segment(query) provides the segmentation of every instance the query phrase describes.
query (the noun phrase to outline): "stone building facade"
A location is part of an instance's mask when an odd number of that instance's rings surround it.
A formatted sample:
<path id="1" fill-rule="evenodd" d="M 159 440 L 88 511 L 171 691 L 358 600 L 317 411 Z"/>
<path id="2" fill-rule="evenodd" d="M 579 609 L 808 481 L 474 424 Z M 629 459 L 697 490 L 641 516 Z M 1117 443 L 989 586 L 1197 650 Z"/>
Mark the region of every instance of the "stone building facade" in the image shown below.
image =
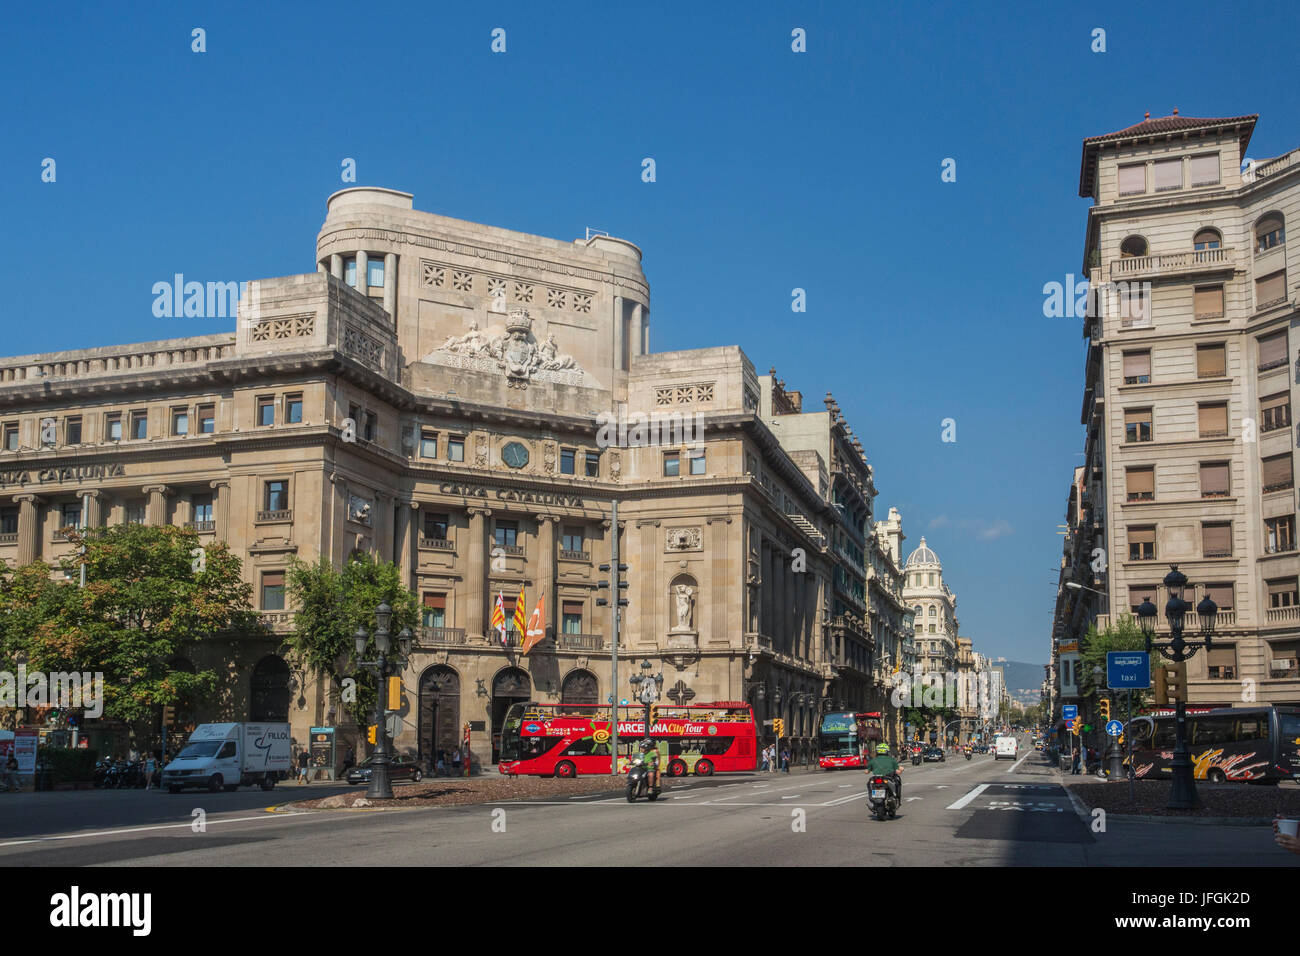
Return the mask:
<path id="1" fill-rule="evenodd" d="M 797 752 L 810 748 L 828 699 L 871 700 L 876 660 L 865 590 L 865 557 L 847 556 L 837 540 L 866 551 L 874 493 L 869 465 L 835 409 L 820 414 L 818 443 L 784 440 L 783 423 L 794 420 L 739 347 L 650 353 L 649 289 L 635 245 L 603 235 L 565 243 L 414 210 L 409 193 L 358 187 L 332 195 L 316 247 L 317 273 L 249 282 L 233 333 L 0 359 L 0 558 L 55 561 L 68 547 L 60 528 L 134 522 L 192 525 L 206 541 L 225 540 L 243 562 L 266 633 L 235 644 L 205 641 L 192 664 L 220 669 L 234 690 L 221 706 L 195 718 L 288 719 L 299 742 L 313 726 L 343 724 L 336 688 L 319 675 L 295 671 L 281 644 L 294 625 L 284 575 L 290 556 L 341 563 L 356 550 L 397 564 L 424 611 L 404 680 L 398 748 L 426 761 L 470 725 L 476 761 L 491 763 L 504 710 L 520 700 L 596 703 L 632 695 L 631 677 L 645 660 L 662 675 L 665 702 L 750 700 L 760 721 L 783 716 Z M 498 594 L 510 611 L 521 588 L 530 609 L 544 595 L 547 639 L 525 656 L 512 629 L 503 641 L 488 623 Z M 614 534 L 629 570 L 617 675 L 611 674 L 610 612 L 595 605 Z"/>

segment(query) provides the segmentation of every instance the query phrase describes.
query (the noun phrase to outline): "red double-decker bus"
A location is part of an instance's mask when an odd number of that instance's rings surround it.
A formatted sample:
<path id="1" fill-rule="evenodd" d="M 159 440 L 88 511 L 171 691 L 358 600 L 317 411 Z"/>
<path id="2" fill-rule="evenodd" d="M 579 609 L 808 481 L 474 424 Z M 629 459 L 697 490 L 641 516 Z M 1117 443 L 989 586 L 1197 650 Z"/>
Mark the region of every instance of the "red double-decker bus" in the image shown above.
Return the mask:
<path id="1" fill-rule="evenodd" d="M 865 765 L 873 755 L 872 750 L 882 738 L 879 712 L 833 712 L 823 715 L 818 734 L 818 748 L 819 766 L 824 769 L 858 768 Z"/>
<path id="2" fill-rule="evenodd" d="M 611 767 L 613 729 L 608 706 L 545 704 L 528 702 L 513 705 L 507 713 L 502 729 L 499 773 L 511 775 L 527 774 L 570 778 L 580 774 L 609 774 Z M 659 707 L 649 735 L 658 742 L 667 774 L 674 776 L 696 775 L 707 776 L 717 772 L 752 771 L 756 769 L 756 727 L 751 707 L 745 702 L 721 702 L 708 704 Z M 646 734 L 644 707 L 622 706 L 618 708 L 618 769 L 623 772 Z"/>

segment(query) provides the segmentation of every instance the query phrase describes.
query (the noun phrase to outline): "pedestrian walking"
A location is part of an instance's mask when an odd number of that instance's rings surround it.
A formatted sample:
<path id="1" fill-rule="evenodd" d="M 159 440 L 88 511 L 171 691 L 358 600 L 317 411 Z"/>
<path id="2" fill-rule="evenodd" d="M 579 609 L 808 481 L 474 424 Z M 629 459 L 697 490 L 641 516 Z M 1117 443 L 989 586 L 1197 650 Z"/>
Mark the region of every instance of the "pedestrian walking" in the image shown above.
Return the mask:
<path id="1" fill-rule="evenodd" d="M 4 767 L 5 771 L 5 787 L 6 791 L 16 791 L 21 789 L 21 783 L 17 773 L 19 766 L 14 753 L 10 751 Z"/>
<path id="2" fill-rule="evenodd" d="M 781 768 L 784 773 L 789 773 L 790 755 L 788 747 L 781 750 Z"/>
<path id="3" fill-rule="evenodd" d="M 778 756 L 777 745 L 774 743 L 769 749 L 769 772 L 774 773 L 778 770 Z"/>
<path id="4" fill-rule="evenodd" d="M 462 761 L 460 748 L 458 747 L 452 750 L 452 766 L 454 775 L 460 776 Z"/>
<path id="5" fill-rule="evenodd" d="M 145 790 L 151 789 L 153 783 L 156 770 L 156 761 L 154 756 L 151 752 L 145 760 L 145 777 L 146 783 Z"/>
<path id="6" fill-rule="evenodd" d="M 309 784 L 309 779 L 308 775 L 311 756 L 307 750 L 303 750 L 299 756 L 299 785 Z"/>
<path id="7" fill-rule="evenodd" d="M 446 755 L 446 751 L 440 749 L 437 754 L 436 767 L 436 776 L 447 776 Z"/>

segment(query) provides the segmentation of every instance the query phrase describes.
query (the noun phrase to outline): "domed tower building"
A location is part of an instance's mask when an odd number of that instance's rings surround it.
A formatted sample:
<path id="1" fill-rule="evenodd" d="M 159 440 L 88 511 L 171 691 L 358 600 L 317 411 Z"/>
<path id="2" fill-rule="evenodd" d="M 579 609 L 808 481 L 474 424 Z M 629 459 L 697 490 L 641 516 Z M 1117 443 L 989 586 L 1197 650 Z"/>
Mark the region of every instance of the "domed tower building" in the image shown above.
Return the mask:
<path id="1" fill-rule="evenodd" d="M 956 669 L 958 622 L 956 615 L 956 597 L 944 582 L 942 565 L 936 553 L 928 547 L 923 535 L 919 547 L 908 557 L 904 570 L 904 599 L 915 613 L 915 638 L 917 670 L 919 674 L 947 673 Z"/>

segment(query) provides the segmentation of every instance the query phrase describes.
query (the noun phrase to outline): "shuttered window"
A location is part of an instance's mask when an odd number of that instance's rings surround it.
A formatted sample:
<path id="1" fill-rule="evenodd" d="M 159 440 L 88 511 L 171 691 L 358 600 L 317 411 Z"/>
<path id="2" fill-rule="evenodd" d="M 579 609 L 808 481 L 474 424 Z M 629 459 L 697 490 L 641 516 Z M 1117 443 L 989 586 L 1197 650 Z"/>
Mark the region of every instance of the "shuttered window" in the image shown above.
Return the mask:
<path id="1" fill-rule="evenodd" d="M 1280 270 L 1256 280 L 1256 309 L 1262 309 L 1268 305 L 1282 301 L 1285 297 L 1284 271 Z"/>
<path id="2" fill-rule="evenodd" d="M 428 627 L 442 628 L 446 626 L 446 593 L 429 593 L 423 594 L 423 605 L 422 620 L 423 626 Z"/>
<path id="3" fill-rule="evenodd" d="M 1214 185 L 1220 183 L 1220 165 L 1218 152 L 1190 157 L 1189 166 L 1190 186 L 1197 186 Z"/>
<path id="4" fill-rule="evenodd" d="M 423 599 L 425 608 L 446 609 L 446 597 L 445 593 L 425 593 Z"/>
<path id="5" fill-rule="evenodd" d="M 1218 378 L 1226 376 L 1226 347 L 1222 344 L 1198 346 L 1196 350 L 1197 364 L 1197 374 L 1199 378 Z"/>
<path id="6" fill-rule="evenodd" d="M 1222 285 L 1196 287 L 1194 293 L 1194 317 L 1199 319 L 1221 317 L 1224 313 L 1224 293 Z"/>
<path id="7" fill-rule="evenodd" d="M 1118 306 L 1122 327 L 1129 327 L 1140 326 L 1148 324 L 1150 316 L 1149 301 L 1145 293 L 1145 289 L 1139 286 L 1118 289 Z"/>
<path id="8" fill-rule="evenodd" d="M 1156 192 L 1174 190 L 1182 188 L 1182 158 L 1167 160 L 1162 160 L 1154 163 L 1153 171 L 1154 187 Z"/>
<path id="9" fill-rule="evenodd" d="M 1145 177 L 1145 164 L 1134 164 L 1119 167 L 1119 192 L 1121 196 L 1126 195 L 1140 194 L 1146 192 Z"/>
<path id="10" fill-rule="evenodd" d="M 1226 404 L 1206 404 L 1198 406 L 1198 414 L 1199 436 L 1203 438 L 1216 438 L 1228 436 L 1227 408 Z"/>
<path id="11" fill-rule="evenodd" d="M 1132 612 L 1136 615 L 1138 609 L 1145 600 L 1151 600 L 1153 604 L 1159 604 L 1159 584 L 1150 584 L 1146 585 L 1133 585 L 1128 588 L 1129 604 Z"/>
<path id="12" fill-rule="evenodd" d="M 1146 384 L 1150 382 L 1151 370 L 1151 356 L 1149 351 L 1142 351 L 1138 352 L 1125 352 L 1123 359 L 1123 372 L 1125 384 Z"/>
<path id="13" fill-rule="evenodd" d="M 1269 600 L 1269 606 L 1273 608 L 1295 606 L 1297 602 L 1297 582 L 1295 578 L 1267 581 Z"/>
<path id="14" fill-rule="evenodd" d="M 1210 648 L 1207 654 L 1207 676 L 1211 679 L 1220 679 L 1231 680 L 1236 679 L 1236 651 L 1235 646 L 1221 647 Z M 1197 743 L 1201 742 L 1198 735 Z"/>
<path id="15" fill-rule="evenodd" d="M 1263 489 L 1264 493 L 1289 489 L 1293 486 L 1293 474 L 1292 457 L 1290 453 L 1263 459 L 1261 468 Z"/>
<path id="16" fill-rule="evenodd" d="M 269 611 L 284 611 L 284 594 L 285 576 L 283 572 L 264 572 L 262 576 L 262 609 Z"/>
<path id="17" fill-rule="evenodd" d="M 1128 501 L 1147 501 L 1154 500 L 1154 467 L 1142 467 L 1126 469 L 1126 488 Z"/>
<path id="18" fill-rule="evenodd" d="M 1203 558 L 1215 558 L 1228 557 L 1232 554 L 1231 531 L 1231 524 L 1216 523 L 1216 524 L 1202 524 L 1202 538 Z"/>
<path id="19" fill-rule="evenodd" d="M 1150 560 L 1155 558 L 1155 543 L 1156 529 L 1152 527 L 1128 528 L 1129 556 L 1130 560 Z"/>
<path id="20" fill-rule="evenodd" d="M 1208 498 L 1226 497 L 1230 494 L 1229 483 L 1229 469 L 1227 463 L 1203 463 L 1200 467 L 1200 481 L 1201 497 Z"/>
<path id="21" fill-rule="evenodd" d="M 1125 442 L 1146 442 L 1152 440 L 1152 416 L 1150 407 L 1142 409 L 1125 409 Z"/>
<path id="22" fill-rule="evenodd" d="M 1290 402 L 1289 393 L 1281 393 L 1261 399 L 1261 431 L 1267 432 L 1290 426 Z"/>
<path id="23" fill-rule="evenodd" d="M 1230 582 L 1222 584 L 1209 584 L 1204 587 L 1204 596 L 1208 597 L 1215 602 L 1220 611 L 1234 609 L 1234 586 Z"/>
<path id="24" fill-rule="evenodd" d="M 1258 369 L 1262 371 L 1287 365 L 1287 333 L 1283 331 L 1258 339 L 1259 351 Z"/>

